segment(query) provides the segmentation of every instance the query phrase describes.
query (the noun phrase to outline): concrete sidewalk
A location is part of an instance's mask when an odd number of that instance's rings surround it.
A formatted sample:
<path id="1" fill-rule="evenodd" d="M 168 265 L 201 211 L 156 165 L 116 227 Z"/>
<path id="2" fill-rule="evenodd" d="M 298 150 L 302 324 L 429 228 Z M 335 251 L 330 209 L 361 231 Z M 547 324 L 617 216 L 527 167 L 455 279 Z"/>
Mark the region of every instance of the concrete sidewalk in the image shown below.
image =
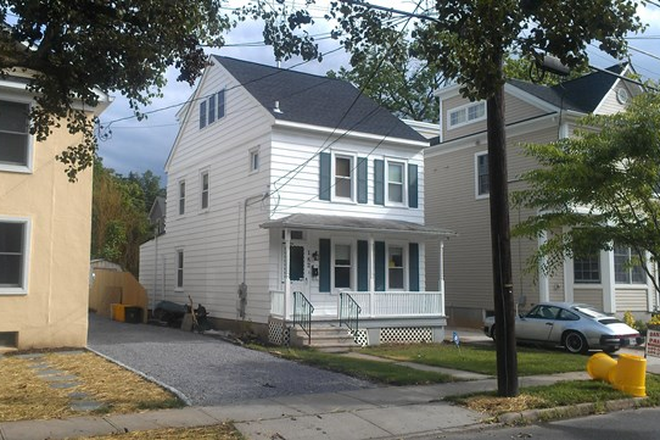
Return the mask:
<path id="1" fill-rule="evenodd" d="M 301 395 L 262 399 L 229 405 L 206 407 L 191 407 L 124 415 L 0 423 L 0 440 L 27 440 L 60 439 L 163 428 L 196 427 L 216 424 L 226 421 L 233 421 L 238 429 L 250 440 L 270 440 L 275 439 L 298 440 L 325 439 L 349 440 L 399 438 L 473 428 L 481 424 L 485 415 L 440 400 L 445 396 L 497 389 L 496 379 L 477 380 L 425 386 L 387 387 L 330 393 Z M 558 375 L 521 378 L 521 386 L 548 384 L 562 380 L 587 379 L 586 373 L 568 373 Z"/>

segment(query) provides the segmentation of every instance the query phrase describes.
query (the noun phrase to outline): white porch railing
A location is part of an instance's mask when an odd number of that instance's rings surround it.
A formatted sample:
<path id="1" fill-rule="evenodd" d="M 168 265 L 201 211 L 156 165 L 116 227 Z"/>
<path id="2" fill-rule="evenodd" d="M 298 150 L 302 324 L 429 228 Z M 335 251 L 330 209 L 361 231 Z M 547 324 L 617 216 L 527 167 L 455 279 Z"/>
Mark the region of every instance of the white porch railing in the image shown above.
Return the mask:
<path id="1" fill-rule="evenodd" d="M 438 292 L 398 291 L 376 292 L 367 292 L 345 291 L 356 301 L 361 308 L 360 318 L 411 317 L 424 317 L 445 316 L 445 304 L 444 293 Z M 270 291 L 271 300 L 270 315 L 277 317 L 284 318 L 284 299 L 285 293 L 281 291 Z M 293 296 L 289 299 L 288 304 L 293 304 Z M 289 318 L 291 313 L 291 306 L 289 306 Z M 336 312 L 338 317 L 339 305 Z"/>
<path id="2" fill-rule="evenodd" d="M 349 293 L 362 309 L 361 316 L 373 318 L 390 317 L 445 316 L 445 307 L 444 294 L 439 292 L 397 291 L 375 292 L 360 292 L 350 291 Z"/>

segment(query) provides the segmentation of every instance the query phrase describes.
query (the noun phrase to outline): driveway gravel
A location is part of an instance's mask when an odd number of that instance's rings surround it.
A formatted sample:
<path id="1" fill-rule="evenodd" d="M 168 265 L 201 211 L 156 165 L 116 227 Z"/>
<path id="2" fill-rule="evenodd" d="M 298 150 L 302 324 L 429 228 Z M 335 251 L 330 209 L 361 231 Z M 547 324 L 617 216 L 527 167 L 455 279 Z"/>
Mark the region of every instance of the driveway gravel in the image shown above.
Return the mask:
<path id="1" fill-rule="evenodd" d="M 108 357 L 143 373 L 177 390 L 187 397 L 193 405 L 213 405 L 233 403 L 246 400 L 290 395 L 345 391 L 374 387 L 373 384 L 347 376 L 303 365 L 277 358 L 266 353 L 243 348 L 210 336 L 206 336 L 180 330 L 149 325 L 120 323 L 90 314 L 88 346 Z"/>

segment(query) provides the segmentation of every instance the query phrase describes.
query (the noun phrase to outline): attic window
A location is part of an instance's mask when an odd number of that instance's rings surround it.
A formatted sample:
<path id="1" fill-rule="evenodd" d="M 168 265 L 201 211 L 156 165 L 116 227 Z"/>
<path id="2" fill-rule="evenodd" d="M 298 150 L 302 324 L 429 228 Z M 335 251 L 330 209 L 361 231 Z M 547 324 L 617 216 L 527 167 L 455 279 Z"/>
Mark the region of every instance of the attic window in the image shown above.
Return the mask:
<path id="1" fill-rule="evenodd" d="M 467 105 L 456 108 L 449 111 L 447 117 L 448 121 L 447 122 L 448 129 L 459 127 L 465 125 L 482 120 L 486 118 L 486 113 L 485 102 L 481 101 L 476 103 L 471 103 Z"/>
<path id="2" fill-rule="evenodd" d="M 223 118 L 225 114 L 225 90 L 223 89 L 216 93 L 209 95 L 207 98 L 200 102 L 199 109 L 199 128 L 202 129 Z"/>

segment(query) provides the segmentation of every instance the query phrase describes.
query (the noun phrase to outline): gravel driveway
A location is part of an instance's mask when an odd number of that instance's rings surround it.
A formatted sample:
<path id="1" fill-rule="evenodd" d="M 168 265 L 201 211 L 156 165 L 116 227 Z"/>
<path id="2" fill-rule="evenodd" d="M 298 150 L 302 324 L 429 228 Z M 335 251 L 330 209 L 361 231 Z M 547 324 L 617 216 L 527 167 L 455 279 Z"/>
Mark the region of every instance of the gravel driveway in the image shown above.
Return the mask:
<path id="1" fill-rule="evenodd" d="M 152 377 L 184 394 L 195 405 L 211 405 L 232 403 L 244 400 L 290 395 L 342 391 L 374 387 L 370 383 L 343 375 L 314 368 L 274 357 L 268 354 L 240 347 L 209 336 L 200 335 L 175 329 L 139 324 L 129 324 L 116 322 L 90 314 L 88 347 Z"/>

